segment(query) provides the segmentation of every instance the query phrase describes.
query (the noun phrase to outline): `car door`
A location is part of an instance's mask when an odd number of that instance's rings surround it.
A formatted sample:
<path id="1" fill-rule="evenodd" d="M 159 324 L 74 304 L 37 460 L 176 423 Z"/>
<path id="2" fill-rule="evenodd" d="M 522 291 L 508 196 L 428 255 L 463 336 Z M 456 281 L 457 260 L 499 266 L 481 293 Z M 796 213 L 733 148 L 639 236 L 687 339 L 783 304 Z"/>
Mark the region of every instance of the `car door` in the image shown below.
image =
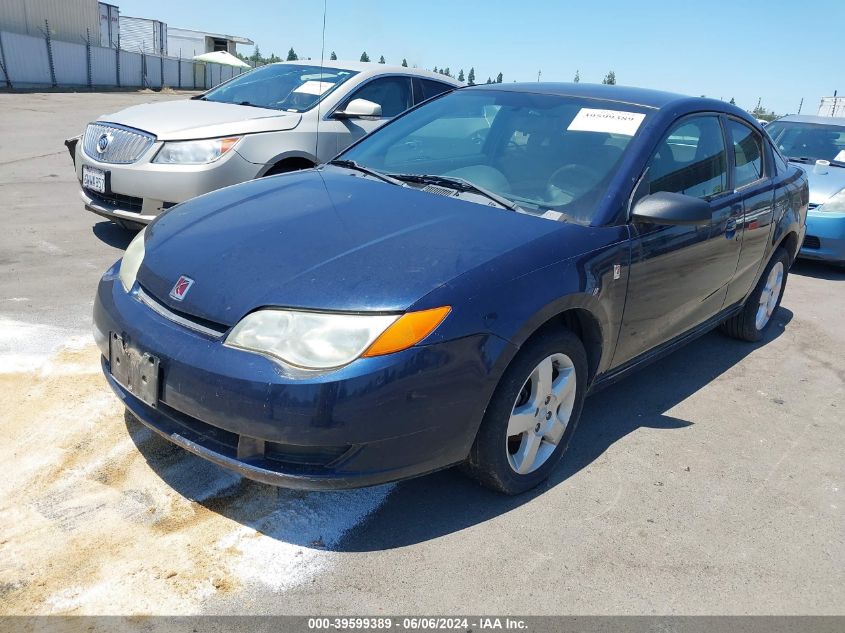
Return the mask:
<path id="1" fill-rule="evenodd" d="M 618 366 L 646 351 L 673 339 L 713 316 L 722 309 L 728 285 L 735 273 L 741 244 L 737 239 L 737 224 L 742 218 L 742 197 L 730 187 L 727 147 L 722 118 L 715 112 L 687 116 L 673 123 L 654 150 L 632 198 L 632 205 L 642 196 L 661 191 L 675 192 L 704 199 L 709 203 L 712 214 L 710 223 L 705 225 L 660 225 L 631 222 L 632 244 L 628 291 L 622 326 L 613 364 Z"/>
<path id="2" fill-rule="evenodd" d="M 741 301 L 751 289 L 762 263 L 771 232 L 775 194 L 775 184 L 773 178 L 773 165 L 767 164 L 763 136 L 746 123 L 729 116 L 726 120 L 730 150 L 733 188 L 743 197 L 743 217 L 738 232 L 741 237 L 741 249 L 734 280 L 730 283 L 725 300 L 726 307 Z"/>
<path id="3" fill-rule="evenodd" d="M 376 129 L 411 106 L 413 102 L 413 96 L 410 76 L 388 75 L 368 80 L 354 89 L 323 117 L 319 125 L 319 146 L 318 159 L 322 162 L 329 160 L 345 149 L 355 141 Z M 343 118 L 334 116 L 336 112 L 342 112 L 353 99 L 364 99 L 379 104 L 382 108 L 382 115 L 378 117 Z"/>

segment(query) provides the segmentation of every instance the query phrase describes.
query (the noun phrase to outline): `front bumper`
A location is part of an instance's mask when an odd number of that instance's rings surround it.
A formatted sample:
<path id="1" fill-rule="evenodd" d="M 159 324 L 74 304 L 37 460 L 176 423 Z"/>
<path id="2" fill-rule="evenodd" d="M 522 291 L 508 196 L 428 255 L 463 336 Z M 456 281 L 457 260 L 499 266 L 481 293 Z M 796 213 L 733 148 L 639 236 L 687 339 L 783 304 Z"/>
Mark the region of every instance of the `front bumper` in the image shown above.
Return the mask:
<path id="1" fill-rule="evenodd" d="M 94 308 L 95 335 L 103 355 L 103 369 L 113 390 L 137 419 L 174 443 L 202 457 L 257 481 L 288 487 L 310 489 L 362 487 L 421 475 L 465 460 L 497 380 L 491 368 L 510 344 L 492 335 L 478 335 L 434 345 L 425 345 L 387 356 L 358 360 L 343 368 L 328 372 L 305 372 L 284 368 L 265 357 L 223 346 L 221 337 L 195 332 L 155 312 L 121 287 L 115 266 L 101 280 Z M 118 333 L 126 343 L 160 358 L 159 400 L 156 406 L 147 405 L 112 379 L 108 362 L 110 332 Z"/>
<path id="2" fill-rule="evenodd" d="M 845 213 L 835 213 L 819 211 L 809 211 L 807 217 L 805 238 L 799 253 L 800 257 L 810 259 L 839 262 L 845 262 Z"/>
<path id="3" fill-rule="evenodd" d="M 83 165 L 109 172 L 109 191 L 103 194 L 82 188 L 80 194 L 86 209 L 108 218 L 146 224 L 169 207 L 194 197 L 231 185 L 254 179 L 264 166 L 248 162 L 234 149 L 215 162 L 203 165 L 178 165 L 158 164 L 150 162 L 163 144 L 157 141 L 137 162 L 129 164 L 100 163 L 83 152 L 82 143 L 77 143 L 75 149 L 75 165 L 78 179 L 81 186 Z"/>

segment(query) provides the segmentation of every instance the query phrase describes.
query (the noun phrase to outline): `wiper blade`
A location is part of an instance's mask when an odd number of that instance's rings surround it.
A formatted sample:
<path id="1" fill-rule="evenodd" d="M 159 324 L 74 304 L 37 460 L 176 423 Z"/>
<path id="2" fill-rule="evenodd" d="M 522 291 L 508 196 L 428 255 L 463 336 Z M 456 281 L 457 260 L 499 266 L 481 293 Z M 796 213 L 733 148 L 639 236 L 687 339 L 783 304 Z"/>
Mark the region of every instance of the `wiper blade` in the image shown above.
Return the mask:
<path id="1" fill-rule="evenodd" d="M 348 159 L 337 159 L 329 161 L 328 164 L 354 170 L 376 178 L 393 185 L 404 186 L 403 182 L 390 176 L 363 166 L 358 164 L 356 161 Z"/>
<path id="2" fill-rule="evenodd" d="M 455 187 L 462 191 L 475 192 L 495 202 L 504 208 L 513 211 L 520 212 L 524 212 L 524 209 L 510 200 L 500 195 L 490 191 L 460 177 L 447 176 L 424 174 L 391 174 L 391 177 L 408 182 L 414 182 L 422 184 L 430 184 Z"/>

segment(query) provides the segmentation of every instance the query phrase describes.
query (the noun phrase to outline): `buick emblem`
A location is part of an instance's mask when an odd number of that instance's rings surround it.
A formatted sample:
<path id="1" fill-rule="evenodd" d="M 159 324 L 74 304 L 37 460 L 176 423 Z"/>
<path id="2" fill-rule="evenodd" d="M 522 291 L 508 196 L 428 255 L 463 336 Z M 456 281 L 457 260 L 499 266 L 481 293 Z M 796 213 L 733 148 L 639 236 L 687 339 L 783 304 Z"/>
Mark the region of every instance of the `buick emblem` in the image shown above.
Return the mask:
<path id="1" fill-rule="evenodd" d="M 103 132 L 99 137 L 96 144 L 96 148 L 97 152 L 101 154 L 105 152 L 111 142 L 113 138 L 112 134 L 107 132 Z"/>
<path id="2" fill-rule="evenodd" d="M 176 283 L 172 289 L 169 296 L 173 299 L 178 301 L 182 301 L 195 281 L 184 275 L 179 277 Z"/>

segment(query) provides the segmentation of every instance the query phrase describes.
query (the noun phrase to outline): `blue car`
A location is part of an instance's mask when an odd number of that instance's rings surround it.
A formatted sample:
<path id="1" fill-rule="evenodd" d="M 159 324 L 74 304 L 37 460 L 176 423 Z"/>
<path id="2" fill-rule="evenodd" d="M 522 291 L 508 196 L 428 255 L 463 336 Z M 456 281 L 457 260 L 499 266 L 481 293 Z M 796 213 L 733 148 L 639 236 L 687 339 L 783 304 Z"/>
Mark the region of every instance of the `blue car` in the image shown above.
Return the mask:
<path id="1" fill-rule="evenodd" d="M 141 232 L 100 282 L 94 309 L 95 332 L 107 381 L 133 417 L 184 449 L 260 482 L 306 489 L 358 487 L 403 479 L 457 465 L 489 487 L 510 495 L 526 491 L 545 479 L 562 458 L 576 428 L 586 395 L 716 326 L 739 339 L 758 341 L 770 326 L 803 237 L 809 190 L 804 172 L 784 161 L 758 123 L 742 110 L 718 101 L 622 87 L 531 83 L 466 88 L 431 100 L 392 121 L 324 166 L 229 187 L 173 207 Z"/>
<path id="2" fill-rule="evenodd" d="M 840 266 L 845 265 L 845 118 L 792 115 L 773 121 L 766 128 L 779 150 L 790 162 L 803 166 L 808 175 L 810 186 L 810 196 L 806 235 L 799 256 L 803 258 L 825 261 Z"/>

